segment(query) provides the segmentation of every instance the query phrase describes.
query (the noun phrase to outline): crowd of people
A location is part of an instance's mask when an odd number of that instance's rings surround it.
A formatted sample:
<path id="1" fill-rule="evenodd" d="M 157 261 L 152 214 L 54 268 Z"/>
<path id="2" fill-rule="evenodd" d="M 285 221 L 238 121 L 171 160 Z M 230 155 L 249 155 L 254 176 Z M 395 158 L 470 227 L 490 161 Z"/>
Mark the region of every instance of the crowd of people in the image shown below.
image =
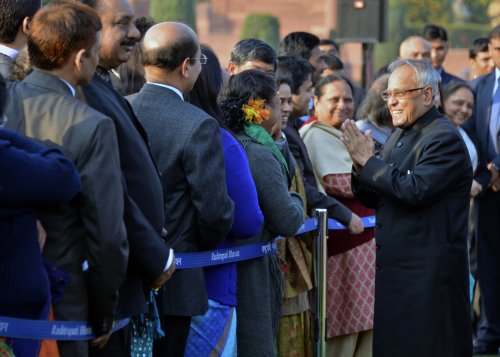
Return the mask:
<path id="1" fill-rule="evenodd" d="M 56 1 L 41 8 L 39 0 L 5 1 L 0 8 L 0 278 L 0 316 L 34 320 L 89 321 L 95 337 L 89 341 L 58 341 L 0 337 L 0 352 L 20 356 L 136 356 L 137 329 L 148 328 L 143 316 L 152 319 L 151 310 L 157 310 L 157 324 L 166 334 L 155 338 L 149 356 L 312 356 L 317 330 L 312 313 L 315 289 L 315 233 L 296 233 L 317 208 L 323 208 L 347 229 L 329 232 L 327 244 L 326 355 L 338 357 L 433 356 L 464 356 L 500 353 L 500 244 L 495 237 L 500 230 L 500 26 L 471 44 L 470 59 L 475 79 L 469 83 L 444 71 L 443 64 L 449 48 L 446 29 L 429 23 L 421 32 L 402 41 L 398 58 L 383 68 L 367 90 L 354 85 L 345 73 L 338 44 L 306 32 L 293 32 L 282 38 L 277 51 L 260 39 L 243 39 L 234 45 L 228 65 L 221 64 L 215 52 L 186 24 L 136 19 L 129 0 Z M 275 253 L 237 262 L 176 270 L 176 255 L 273 242 L 280 236 Z M 116 319 L 131 318 L 132 323 L 113 332 Z M 375 227 L 365 227 L 362 218 L 376 216 Z"/>

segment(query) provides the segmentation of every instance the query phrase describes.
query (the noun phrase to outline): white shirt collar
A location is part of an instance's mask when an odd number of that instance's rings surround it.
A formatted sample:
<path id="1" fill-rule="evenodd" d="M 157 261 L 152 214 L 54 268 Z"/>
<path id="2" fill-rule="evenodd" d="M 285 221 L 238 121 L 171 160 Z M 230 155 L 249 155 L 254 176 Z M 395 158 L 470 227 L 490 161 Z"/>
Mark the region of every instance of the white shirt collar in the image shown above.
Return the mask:
<path id="1" fill-rule="evenodd" d="M 495 68 L 495 79 L 492 95 L 493 96 L 496 91 L 496 90 L 498 87 L 498 82 L 500 75 L 500 69 L 496 67 Z"/>
<path id="2" fill-rule="evenodd" d="M 13 59 L 17 57 L 19 53 L 20 52 L 10 47 L 4 45 L 0 45 L 0 53 L 1 53 Z"/>
<path id="3" fill-rule="evenodd" d="M 173 91 L 184 101 L 184 98 L 182 93 L 178 88 L 165 84 L 162 83 L 146 82 L 153 85 L 156 85 L 162 87 L 167 88 Z"/>
<path id="4" fill-rule="evenodd" d="M 61 77 L 57 77 L 68 86 L 71 92 L 73 97 L 77 96 L 76 95 L 76 91 L 74 87 L 68 82 L 62 78 Z"/>
<path id="5" fill-rule="evenodd" d="M 112 72 L 118 79 L 122 79 L 121 78 L 119 71 L 118 71 L 115 69 L 111 69 L 110 72 Z"/>

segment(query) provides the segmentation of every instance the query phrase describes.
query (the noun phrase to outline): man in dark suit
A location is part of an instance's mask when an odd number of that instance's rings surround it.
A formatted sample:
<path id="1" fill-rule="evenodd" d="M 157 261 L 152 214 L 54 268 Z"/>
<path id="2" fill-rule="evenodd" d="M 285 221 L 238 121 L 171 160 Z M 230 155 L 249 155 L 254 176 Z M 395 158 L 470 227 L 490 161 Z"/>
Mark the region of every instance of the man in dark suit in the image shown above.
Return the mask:
<path id="1" fill-rule="evenodd" d="M 93 341 L 92 346 L 103 347 L 110 336 L 115 314 L 114 310 L 118 299 L 118 290 L 125 276 L 128 256 L 128 246 L 123 221 L 123 192 L 115 127 L 110 119 L 75 99 L 76 87 L 89 82 L 96 68 L 100 43 L 98 36 L 101 25 L 97 12 L 82 4 L 68 2 L 58 5 L 48 6 L 38 12 L 30 23 L 31 29 L 28 36 L 28 50 L 31 62 L 35 69 L 25 80 L 11 86 L 11 98 L 6 111 L 8 127 L 51 146 L 59 147 L 74 163 L 79 172 L 82 183 L 82 193 L 69 203 L 42 214 L 41 219 L 48 235 L 43 253 L 46 260 L 69 275 L 71 280 L 65 288 L 62 300 L 53 305 L 56 320 L 75 321 L 90 320 L 95 334 L 99 337 Z M 88 356 L 88 342 L 64 342 L 60 341 L 59 348 L 62 356 Z"/>
<path id="2" fill-rule="evenodd" d="M 434 105 L 434 95 L 438 89 L 439 77 L 427 61 L 406 59 L 394 62 L 389 67 L 390 74 L 387 91 L 382 94 L 392 115 L 393 124 L 397 128 L 385 144 L 381 159 L 374 157 L 374 145 L 371 134 L 362 134 L 351 119 L 342 124 L 343 141 L 353 161 L 352 186 L 354 194 L 364 205 L 376 209 L 376 267 L 373 357 L 390 356 L 421 357 L 426 356 L 471 356 L 472 338 L 470 315 L 467 231 L 470 192 L 472 180 L 472 167 L 467 149 L 459 133 Z"/>
<path id="3" fill-rule="evenodd" d="M 0 73 L 7 81 L 11 72 L 13 61 L 26 44 L 26 34 L 29 20 L 36 12 L 40 8 L 41 4 L 40 0 L 23 0 L 19 1 L 11 0 L 5 0 L 1 2 L 0 11 L 0 17 L 1 21 L 0 32 Z"/>
<path id="4" fill-rule="evenodd" d="M 95 8 L 99 14 L 103 25 L 101 32 L 101 47 L 99 51 L 99 63 L 96 74 L 88 85 L 82 87 L 82 92 L 88 105 L 112 119 L 116 127 L 124 191 L 124 218 L 130 249 L 130 258 L 126 278 L 121 288 L 117 311 L 118 317 L 135 316 L 146 311 L 146 302 L 144 288 L 158 289 L 169 279 L 175 268 L 174 252 L 161 236 L 165 221 L 165 203 L 159 174 L 149 150 L 147 135 L 127 102 L 110 84 L 110 71 L 129 60 L 132 49 L 139 38 L 139 33 L 133 22 L 134 14 L 132 7 L 127 0 L 96 0 L 85 2 Z M 130 329 L 125 328 L 112 335 L 111 339 L 104 350 L 92 349 L 91 356 L 117 356 L 130 355 Z"/>
<path id="5" fill-rule="evenodd" d="M 297 58 L 294 56 L 281 56 L 278 63 L 277 76 L 282 76 L 289 77 L 292 84 L 292 101 L 293 109 L 286 126 L 283 130 L 286 136 L 287 141 L 291 151 L 302 173 L 307 200 L 307 208 L 310 213 L 316 208 L 324 208 L 328 210 L 329 217 L 337 220 L 344 225 L 354 234 L 360 234 L 364 229 L 363 224 L 359 216 L 352 212 L 345 206 L 334 198 L 318 191 L 313 168 L 304 143 L 301 138 L 298 131 L 300 127 L 298 123 L 298 117 L 307 113 L 312 86 L 311 76 L 312 70 L 309 64 L 306 60 Z"/>
<path id="6" fill-rule="evenodd" d="M 500 230 L 500 181 L 499 177 L 500 163 L 499 129 L 500 125 L 499 115 L 500 97 L 499 83 L 500 73 L 500 26 L 496 26 L 491 32 L 489 38 L 489 52 L 495 64 L 495 70 L 471 82 L 471 86 L 475 91 L 475 105 L 473 116 L 466 124 L 476 136 L 479 142 L 479 157 L 483 160 L 480 171 L 475 178 L 482 186 L 482 192 L 476 199 L 476 203 L 478 209 L 476 234 L 477 238 L 477 267 L 480 286 L 482 306 L 481 319 L 474 348 L 474 354 L 496 354 L 500 345 L 500 308 L 498 304 L 500 300 L 500 243 L 498 237 Z"/>
<path id="7" fill-rule="evenodd" d="M 325 62 L 321 59 L 322 51 L 320 47 L 320 40 L 317 36 L 307 32 L 292 32 L 287 35 L 280 41 L 279 48 L 279 55 L 292 55 L 308 60 L 312 68 L 312 81 L 314 86 L 320 80 L 322 71 L 326 68 Z"/>
<path id="8" fill-rule="evenodd" d="M 432 65 L 439 75 L 440 75 L 442 87 L 446 86 L 449 82 L 454 80 L 463 82 L 463 80 L 451 74 L 446 72 L 442 66 L 448 52 L 449 48 L 448 43 L 447 44 L 448 39 L 446 30 L 442 27 L 437 25 L 431 24 L 427 24 L 423 30 L 422 37 L 430 43 L 432 48 L 431 53 L 431 59 Z"/>
<path id="9" fill-rule="evenodd" d="M 472 44 L 469 48 L 469 61 L 471 69 L 472 78 L 475 79 L 483 75 L 490 73 L 495 67 L 494 63 L 489 52 L 489 37 L 479 37 L 474 39 Z"/>
<path id="10" fill-rule="evenodd" d="M 276 69 L 277 61 L 276 54 L 273 48 L 263 41 L 256 39 L 250 38 L 239 41 L 232 49 L 227 71 L 230 76 L 235 75 L 243 71 L 251 69 L 256 69 L 273 76 Z"/>
<path id="11" fill-rule="evenodd" d="M 306 60 L 310 63 L 312 70 L 311 78 L 313 86 L 319 82 L 323 70 L 326 69 L 326 64 L 322 58 L 323 53 L 320 47 L 320 40 L 316 35 L 306 32 L 291 32 L 281 40 L 279 46 L 279 56 L 295 56 Z M 295 118 L 297 125 L 300 126 L 314 113 L 314 102 L 311 96 L 309 103 L 307 112 L 300 117 Z"/>
<path id="12" fill-rule="evenodd" d="M 432 48 L 430 43 L 426 40 L 419 36 L 415 35 L 411 35 L 405 39 L 400 43 L 399 50 L 399 55 L 397 59 L 413 59 L 420 60 L 431 61 L 431 54 Z M 388 67 L 390 63 L 379 69 L 377 73 L 377 77 L 381 76 L 388 73 Z"/>
<path id="13" fill-rule="evenodd" d="M 222 147 L 217 121 L 201 110 L 184 101 L 184 97 L 190 92 L 201 70 L 201 53 L 197 35 L 185 24 L 164 22 L 153 26 L 146 34 L 143 41 L 143 60 L 147 82 L 139 93 L 128 97 L 139 119 L 143 124 L 150 138 L 152 153 L 162 175 L 164 193 L 167 198 L 166 227 L 168 231 L 167 242 L 171 244 L 177 252 L 194 252 L 213 248 L 224 239 L 230 228 L 233 217 L 233 204 L 227 195 Z M 190 325 L 191 316 L 204 314 L 208 307 L 203 268 L 180 270 L 165 286 L 161 301 L 166 337 L 156 343 L 155 354 L 162 356 L 183 356 Z"/>

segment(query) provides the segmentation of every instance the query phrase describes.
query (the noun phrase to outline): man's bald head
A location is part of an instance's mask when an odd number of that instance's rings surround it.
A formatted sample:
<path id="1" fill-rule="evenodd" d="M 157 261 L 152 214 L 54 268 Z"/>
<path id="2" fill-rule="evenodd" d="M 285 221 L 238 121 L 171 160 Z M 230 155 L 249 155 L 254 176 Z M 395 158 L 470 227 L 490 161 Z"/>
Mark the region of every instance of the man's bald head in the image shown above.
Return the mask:
<path id="1" fill-rule="evenodd" d="M 431 53 L 432 48 L 429 42 L 419 36 L 410 36 L 401 42 L 400 47 L 400 59 L 410 59 L 423 60 L 430 61 Z"/>
<path id="2" fill-rule="evenodd" d="M 146 33 L 144 37 L 142 46 L 143 50 L 143 65 L 158 67 L 166 70 L 170 72 L 182 65 L 184 61 L 188 58 L 195 60 L 199 51 L 199 43 L 198 38 L 194 31 L 188 26 L 182 23 L 170 22 L 162 22 L 151 27 Z"/>

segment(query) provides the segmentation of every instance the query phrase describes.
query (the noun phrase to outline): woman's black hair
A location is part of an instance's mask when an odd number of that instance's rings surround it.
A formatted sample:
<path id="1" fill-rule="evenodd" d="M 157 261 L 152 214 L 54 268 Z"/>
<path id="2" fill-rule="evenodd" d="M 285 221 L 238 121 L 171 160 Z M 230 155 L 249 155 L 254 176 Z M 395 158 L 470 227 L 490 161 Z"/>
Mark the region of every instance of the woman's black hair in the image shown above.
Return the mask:
<path id="1" fill-rule="evenodd" d="M 326 85 L 332 83 L 336 81 L 342 81 L 346 83 L 350 87 L 352 95 L 354 93 L 354 89 L 352 83 L 345 77 L 341 75 L 337 74 L 332 74 L 325 77 L 321 78 L 319 82 L 316 84 L 314 93 L 316 97 L 320 98 L 322 95 L 322 88 Z"/>
<path id="2" fill-rule="evenodd" d="M 293 85 L 293 80 L 291 77 L 290 73 L 282 72 L 275 74 L 275 80 L 278 90 L 281 85 L 284 84 L 288 85 L 290 88 L 291 89 Z"/>
<path id="3" fill-rule="evenodd" d="M 358 118 L 373 120 L 378 126 L 385 126 L 392 121 L 392 117 L 386 103 L 381 97 L 381 93 L 387 89 L 388 80 L 390 75 L 388 74 L 384 74 L 376 79 L 372 84 L 361 104 L 357 113 Z"/>
<path id="4" fill-rule="evenodd" d="M 191 103 L 204 111 L 216 119 L 221 127 L 225 127 L 220 110 L 218 106 L 218 101 L 223 85 L 222 71 L 219 60 L 211 48 L 206 45 L 201 45 L 201 54 L 204 54 L 207 58 L 207 64 L 202 65 L 202 69 L 194 86 L 189 95 L 188 100 Z"/>
<path id="5" fill-rule="evenodd" d="M 442 94 L 441 100 L 443 103 L 452 95 L 457 91 L 462 88 L 468 89 L 471 93 L 475 93 L 474 92 L 470 86 L 465 82 L 455 80 L 451 80 L 447 85 L 442 88 L 442 91 L 441 96 Z"/>
<path id="6" fill-rule="evenodd" d="M 236 133 L 242 130 L 245 122 L 244 113 L 242 109 L 242 105 L 249 102 L 252 99 L 263 99 L 269 104 L 277 94 L 277 88 L 274 78 L 261 71 L 255 70 L 247 70 L 231 77 L 224 91 L 221 99 L 220 106 L 223 116 L 224 123 L 232 132 Z"/>

